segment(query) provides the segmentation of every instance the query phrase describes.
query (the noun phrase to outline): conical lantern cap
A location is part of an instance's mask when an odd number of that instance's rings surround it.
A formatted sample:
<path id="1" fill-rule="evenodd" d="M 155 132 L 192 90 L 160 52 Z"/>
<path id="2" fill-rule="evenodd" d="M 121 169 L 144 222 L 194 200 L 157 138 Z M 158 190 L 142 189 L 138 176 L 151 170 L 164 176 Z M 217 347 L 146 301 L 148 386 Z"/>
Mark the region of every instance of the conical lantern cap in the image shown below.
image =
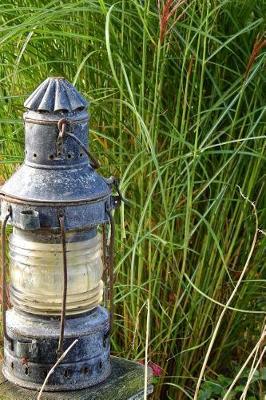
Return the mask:
<path id="1" fill-rule="evenodd" d="M 28 98 L 23 105 L 29 110 L 40 112 L 47 112 L 51 113 L 62 112 L 67 112 L 69 113 L 86 109 L 88 107 L 88 103 L 75 88 L 74 86 L 70 84 L 67 80 L 62 77 L 49 77 L 37 87 L 37 88 Z"/>

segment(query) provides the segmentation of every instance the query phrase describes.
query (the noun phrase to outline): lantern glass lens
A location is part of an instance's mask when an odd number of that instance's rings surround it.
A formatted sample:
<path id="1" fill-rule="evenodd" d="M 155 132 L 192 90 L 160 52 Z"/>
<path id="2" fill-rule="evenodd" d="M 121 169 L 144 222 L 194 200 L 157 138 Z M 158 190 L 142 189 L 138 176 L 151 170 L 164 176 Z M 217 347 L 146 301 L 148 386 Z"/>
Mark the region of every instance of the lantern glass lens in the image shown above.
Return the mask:
<path id="1" fill-rule="evenodd" d="M 21 237 L 18 230 L 15 229 L 10 239 L 11 275 L 11 282 L 10 295 L 12 304 L 19 309 L 35 314 L 60 315 L 62 302 L 63 280 L 63 262 L 62 247 L 61 243 L 47 243 L 34 241 L 34 235 L 25 237 Z M 85 240 L 66 243 L 67 255 L 68 281 L 66 314 L 76 314 L 91 310 L 101 302 L 103 290 L 103 284 L 101 279 L 103 271 L 101 240 L 101 236 L 98 234 L 92 238 Z"/>

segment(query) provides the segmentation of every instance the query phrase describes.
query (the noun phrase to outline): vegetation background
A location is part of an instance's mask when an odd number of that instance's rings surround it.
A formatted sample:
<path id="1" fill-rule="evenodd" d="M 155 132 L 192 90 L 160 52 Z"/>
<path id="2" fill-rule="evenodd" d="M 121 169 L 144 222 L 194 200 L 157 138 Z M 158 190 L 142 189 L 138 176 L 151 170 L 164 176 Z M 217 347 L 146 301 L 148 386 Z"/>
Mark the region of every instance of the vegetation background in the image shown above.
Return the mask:
<path id="1" fill-rule="evenodd" d="M 263 399 L 266 374 L 263 362 L 265 347 L 265 253 L 265 220 L 266 216 L 265 159 L 265 26 L 266 4 L 264 0 L 109 0 L 74 0 L 70 1 L 6 0 L 0 4 L 0 110 L 1 180 L 6 179 L 23 159 L 24 137 L 22 120 L 23 100 L 46 76 L 66 76 L 91 102 L 91 122 L 90 137 L 91 149 L 101 161 L 103 174 L 121 176 L 121 187 L 130 204 L 117 213 L 115 306 L 116 313 L 112 344 L 113 354 L 137 360 L 146 360 L 158 376 L 153 399 Z"/>

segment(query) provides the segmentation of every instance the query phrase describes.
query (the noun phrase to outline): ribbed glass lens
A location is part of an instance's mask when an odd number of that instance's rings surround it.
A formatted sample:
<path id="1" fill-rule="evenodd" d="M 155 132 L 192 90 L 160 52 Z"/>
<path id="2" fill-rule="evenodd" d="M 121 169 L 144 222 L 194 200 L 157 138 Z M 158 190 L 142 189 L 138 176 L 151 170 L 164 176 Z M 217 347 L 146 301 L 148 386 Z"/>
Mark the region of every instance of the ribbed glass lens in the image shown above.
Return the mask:
<path id="1" fill-rule="evenodd" d="M 59 315 L 61 311 L 63 284 L 63 260 L 62 247 L 60 243 L 46 243 L 34 241 L 34 234 L 23 238 L 14 231 L 10 238 L 11 276 L 11 283 L 10 296 L 12 304 L 19 309 L 35 314 Z M 66 247 L 67 251 L 67 261 L 68 281 L 66 314 L 76 314 L 90 310 L 97 306 L 102 301 L 103 285 L 101 278 L 103 271 L 101 240 L 100 234 L 92 238 L 81 241 L 67 243 Z"/>

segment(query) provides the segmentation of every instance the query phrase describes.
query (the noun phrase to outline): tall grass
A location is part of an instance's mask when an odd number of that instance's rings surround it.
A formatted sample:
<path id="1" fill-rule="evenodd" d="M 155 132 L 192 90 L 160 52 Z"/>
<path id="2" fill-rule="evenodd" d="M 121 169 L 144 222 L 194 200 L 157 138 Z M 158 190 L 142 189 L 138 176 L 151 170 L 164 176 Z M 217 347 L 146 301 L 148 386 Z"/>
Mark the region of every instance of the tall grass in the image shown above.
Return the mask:
<path id="1" fill-rule="evenodd" d="M 121 188 L 130 202 L 117 215 L 115 304 L 116 314 L 112 343 L 113 354 L 139 360 L 145 358 L 146 323 L 150 324 L 149 360 L 160 365 L 163 371 L 155 390 L 154 399 L 192 399 L 201 370 L 202 382 L 222 374 L 233 378 L 260 337 L 265 311 L 265 234 L 257 231 L 253 203 L 257 212 L 259 230 L 265 229 L 265 155 L 265 60 L 263 32 L 265 27 L 265 2 L 258 0 L 189 0 L 130 1 L 82 0 L 67 1 L 9 0 L 1 4 L 0 69 L 1 176 L 5 179 L 23 158 L 23 127 L 21 121 L 23 99 L 48 75 L 63 75 L 75 84 L 91 101 L 91 147 L 101 160 L 104 174 L 121 176 Z M 236 285 L 238 290 L 220 319 L 221 314 Z M 246 272 L 242 280 L 241 273 L 246 264 Z M 250 255 L 255 233 L 256 243 Z M 263 395 L 261 386 L 256 396 Z M 147 323 L 147 303 L 150 315 Z M 210 355 L 205 359 L 209 347 Z"/>

